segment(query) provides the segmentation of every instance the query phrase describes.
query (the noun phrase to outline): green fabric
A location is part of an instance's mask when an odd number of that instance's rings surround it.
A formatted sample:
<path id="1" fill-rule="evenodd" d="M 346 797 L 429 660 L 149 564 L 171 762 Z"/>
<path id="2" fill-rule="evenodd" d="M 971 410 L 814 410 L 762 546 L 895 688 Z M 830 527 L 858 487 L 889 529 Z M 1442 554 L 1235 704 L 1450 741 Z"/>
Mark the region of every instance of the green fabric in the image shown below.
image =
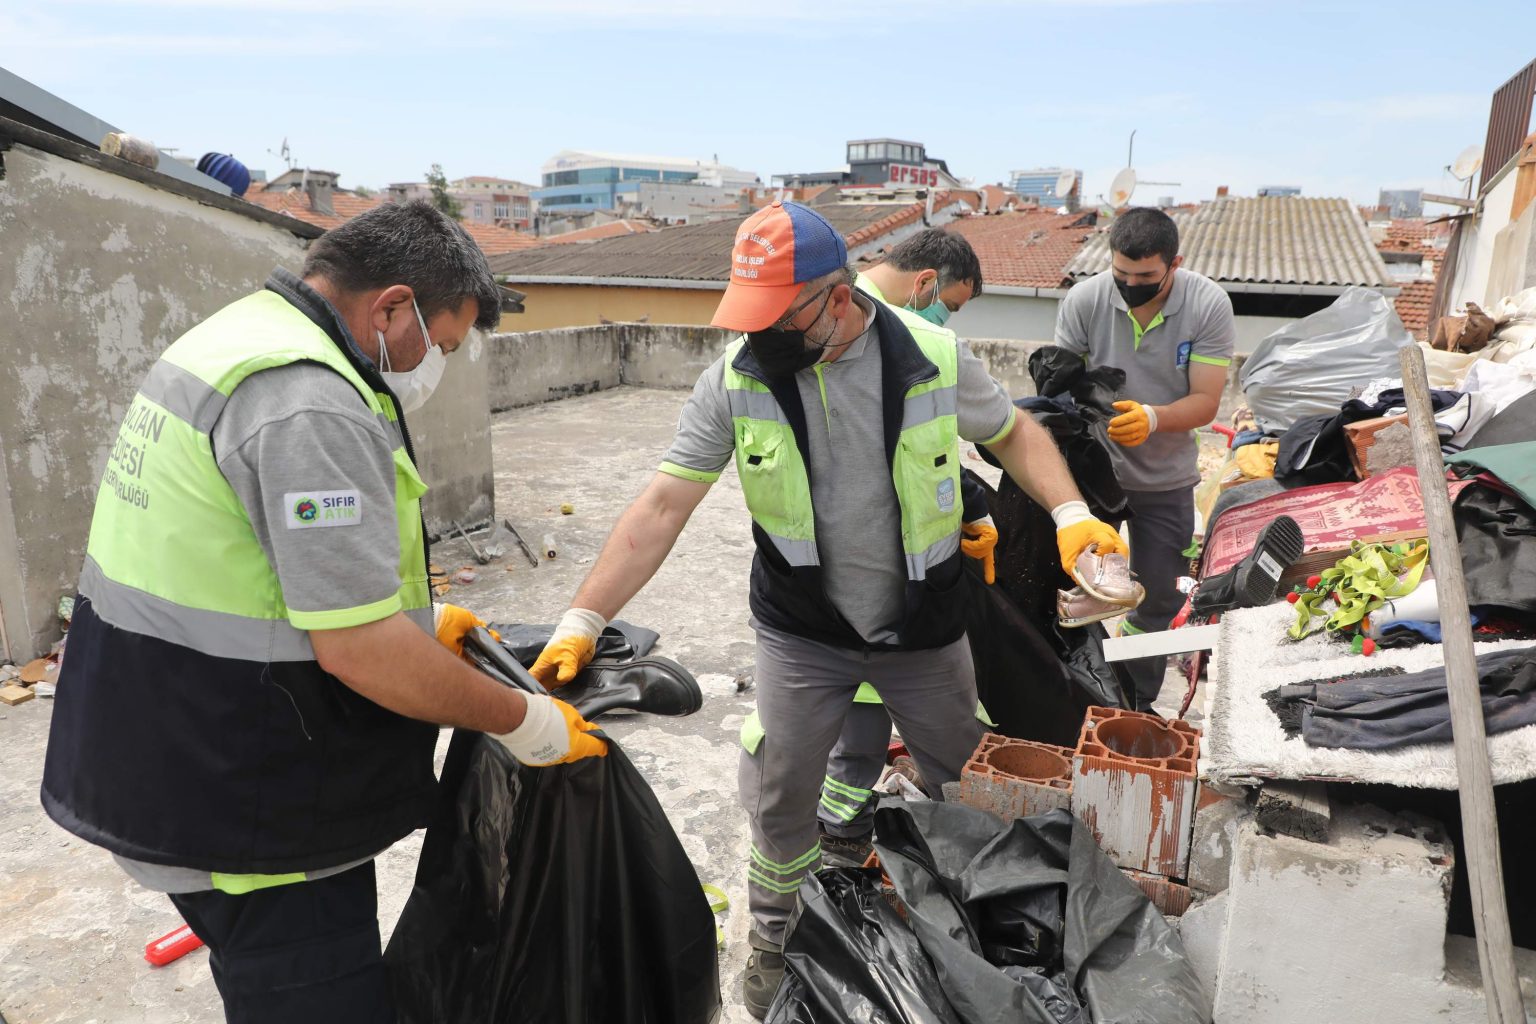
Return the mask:
<path id="1" fill-rule="evenodd" d="M 1536 507 L 1536 440 L 1471 449 L 1446 457 L 1446 464 L 1467 466 L 1484 470 L 1494 475 L 1509 488 L 1514 491 L 1529 505 Z"/>
<path id="2" fill-rule="evenodd" d="M 883 703 L 882 699 L 873 686 L 868 682 L 861 682 L 853 699 L 854 703 L 875 704 Z"/>
<path id="3" fill-rule="evenodd" d="M 1190 354 L 1190 362 L 1223 367 L 1231 366 L 1231 358 L 1221 358 L 1195 354 Z"/>
<path id="4" fill-rule="evenodd" d="M 744 720 L 740 729 L 739 738 L 741 745 L 749 755 L 755 755 L 765 735 L 759 714 L 755 709 Z"/>
<path id="5" fill-rule="evenodd" d="M 1404 596 L 1416 588 L 1428 563 L 1428 543 L 1392 545 L 1357 543 L 1352 544 L 1352 553 L 1321 574 L 1318 586 L 1300 593 L 1294 606 L 1297 620 L 1288 633 L 1294 639 L 1300 639 L 1323 630 L 1334 632 L 1358 626 L 1367 615 L 1392 599 Z"/>
<path id="6" fill-rule="evenodd" d="M 363 608 L 311 613 L 291 612 L 284 603 L 280 584 L 237 497 L 217 467 L 207 432 L 180 414 L 195 415 L 207 427 L 223 401 L 248 375 L 298 361 L 319 362 L 345 377 L 376 416 L 393 421 L 393 404 L 369 388 L 322 328 L 280 296 L 266 290 L 233 303 L 189 331 L 168 349 L 129 407 L 97 496 L 87 551 L 109 580 L 183 606 L 261 620 L 287 620 L 297 628 L 338 628 L 376 620 L 398 610 L 430 607 L 419 501 L 427 489 L 402 447 L 394 450 L 401 586 L 395 595 Z M 174 382 L 155 400 L 145 394 L 155 380 Z M 216 553 L 216 563 L 196 553 Z"/>
<path id="7" fill-rule="evenodd" d="M 1127 309 L 1126 313 L 1131 322 L 1133 329 L 1133 347 L 1139 349 L 1143 336 L 1164 323 L 1164 315 L 1160 309 L 1144 328 L 1131 311 Z"/>
<path id="8" fill-rule="evenodd" d="M 282 874 L 228 874 L 217 872 L 211 872 L 213 889 L 232 895 L 244 895 L 257 890 L 302 882 L 306 880 L 306 876 L 303 872 Z"/>

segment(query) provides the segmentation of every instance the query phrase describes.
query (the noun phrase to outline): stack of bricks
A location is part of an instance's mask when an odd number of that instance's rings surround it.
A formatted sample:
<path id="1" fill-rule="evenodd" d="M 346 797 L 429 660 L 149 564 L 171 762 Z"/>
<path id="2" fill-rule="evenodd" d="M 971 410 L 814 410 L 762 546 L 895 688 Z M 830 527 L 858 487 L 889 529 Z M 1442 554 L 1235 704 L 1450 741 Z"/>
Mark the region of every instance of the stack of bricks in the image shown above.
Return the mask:
<path id="1" fill-rule="evenodd" d="M 1068 807 L 1093 833 L 1100 846 L 1166 915 L 1180 915 L 1189 907 L 1188 866 L 1197 788 L 1196 773 L 1200 732 L 1187 724 L 1127 710 L 1089 708 L 1075 749 L 987 733 L 960 777 L 960 802 L 992 813 L 1006 821 Z"/>
<path id="2" fill-rule="evenodd" d="M 960 783 L 960 802 L 992 813 L 1006 821 L 1070 807 L 1072 749 L 1058 746 L 987 733 L 963 771 Z"/>
<path id="3" fill-rule="evenodd" d="M 1089 707 L 1073 760 L 1071 810 L 1093 833 L 1100 846 L 1166 915 L 1183 914 L 1191 899 L 1187 883 L 1190 847 L 1198 787 L 1196 770 L 1201 732 L 1184 722 L 1126 710 Z"/>

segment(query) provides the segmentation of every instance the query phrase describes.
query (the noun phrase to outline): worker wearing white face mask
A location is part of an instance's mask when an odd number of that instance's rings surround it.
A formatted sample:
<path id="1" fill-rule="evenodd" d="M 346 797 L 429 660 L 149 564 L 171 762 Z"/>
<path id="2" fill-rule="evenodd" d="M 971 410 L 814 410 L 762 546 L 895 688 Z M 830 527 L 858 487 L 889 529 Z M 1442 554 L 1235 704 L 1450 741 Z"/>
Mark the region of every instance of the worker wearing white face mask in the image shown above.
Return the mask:
<path id="1" fill-rule="evenodd" d="M 262 289 L 215 312 L 172 344 L 143 380 L 118 433 L 98 492 L 70 640 L 46 756 L 41 802 L 58 825 L 107 850 L 139 885 L 164 893 L 213 954 L 209 962 L 230 1023 L 345 1024 L 394 1020 L 379 941 L 373 859 L 426 822 L 435 803 L 433 753 L 440 724 L 494 735 L 523 764 L 542 766 L 607 753 L 570 705 L 498 685 L 456 656 L 477 619 L 462 608 L 432 607 L 419 500 L 426 490 L 415 464 L 406 412 L 424 403 L 468 330 L 498 323 L 501 297 L 483 254 L 461 227 L 425 203 L 384 204 L 317 239 L 299 277 L 278 269 Z"/>
<path id="2" fill-rule="evenodd" d="M 382 378 L 399 400 L 403 410 L 408 413 L 417 410 L 428 400 L 440 381 L 446 364 L 446 359 L 442 347 L 433 343 L 425 321 L 413 295 L 411 302 L 426 351 L 414 369 L 404 372 L 393 371 L 385 337 L 383 331 L 375 331 L 379 346 L 379 367 Z"/>

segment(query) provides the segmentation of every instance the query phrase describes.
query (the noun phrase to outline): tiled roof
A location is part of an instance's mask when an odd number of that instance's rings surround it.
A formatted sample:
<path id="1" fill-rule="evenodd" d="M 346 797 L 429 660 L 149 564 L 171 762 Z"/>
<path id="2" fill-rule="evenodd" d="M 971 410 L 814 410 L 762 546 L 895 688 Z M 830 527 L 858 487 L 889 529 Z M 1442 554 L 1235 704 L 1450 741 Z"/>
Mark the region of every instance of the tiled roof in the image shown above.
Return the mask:
<path id="1" fill-rule="evenodd" d="M 1379 252 L 1398 254 L 1437 254 L 1443 252 L 1444 241 L 1448 236 L 1448 222 L 1433 223 L 1422 219 L 1393 219 L 1386 227 L 1383 235 L 1377 243 Z"/>
<path id="2" fill-rule="evenodd" d="M 1346 286 L 1385 287 L 1393 284 L 1358 210 L 1346 200 L 1293 196 L 1224 198 L 1204 203 L 1192 211 L 1170 211 L 1180 231 L 1180 248 L 1186 268 L 1220 282 L 1342 287 Z M 1107 231 L 1096 234 L 1066 268 L 1069 276 L 1078 281 L 1108 268 L 1111 262 Z"/>
<path id="3" fill-rule="evenodd" d="M 998 185 L 988 184 L 980 188 L 986 199 L 986 208 L 988 213 L 996 213 L 1005 209 L 1011 201 L 1016 209 L 1028 205 L 1017 193 Z"/>
<path id="4" fill-rule="evenodd" d="M 254 204 L 275 212 L 284 214 L 328 230 L 337 227 L 386 201 L 376 197 L 363 197 L 351 192 L 333 191 L 331 198 L 334 214 L 323 214 L 312 209 L 309 194 L 295 188 L 272 191 L 253 185 L 244 198 Z M 464 223 L 464 227 L 488 257 L 539 245 L 539 240 L 534 236 L 491 225 Z"/>
<path id="5" fill-rule="evenodd" d="M 628 278 L 726 282 L 729 277 L 729 255 L 741 219 L 732 218 L 608 238 L 580 245 L 542 245 L 537 248 L 491 259 L 491 269 L 515 282 L 529 277 Z M 818 206 L 816 210 L 841 232 L 850 248 L 870 242 L 886 232 L 921 220 L 922 204 L 899 206 L 837 203 Z"/>
<path id="6" fill-rule="evenodd" d="M 488 258 L 535 247 L 542 243 L 537 236 L 494 225 L 460 222 Z"/>
<path id="7" fill-rule="evenodd" d="M 539 238 L 540 244 L 580 243 L 656 230 L 653 225 L 645 221 L 622 219 L 557 235 Z"/>
<path id="8" fill-rule="evenodd" d="M 1406 328 L 1419 340 L 1427 340 L 1431 308 L 1436 288 L 1436 281 L 1420 279 L 1403 284 L 1401 291 L 1394 301 L 1396 311 Z"/>
<path id="9" fill-rule="evenodd" d="M 985 285 L 1059 288 L 1068 282 L 1066 268 L 1094 232 L 1095 211 L 1088 211 L 1074 215 L 1059 215 L 1052 211 L 1031 211 L 961 218 L 946 226 L 946 230 L 962 235 L 972 245 L 980 261 Z"/>
<path id="10" fill-rule="evenodd" d="M 274 212 L 285 214 L 329 230 L 379 205 L 383 200 L 373 197 L 365 197 L 339 190 L 332 193 L 333 214 L 323 214 L 312 209 L 308 193 L 296 188 L 280 189 L 272 191 L 253 185 L 244 196 L 246 200 Z"/>
<path id="11" fill-rule="evenodd" d="M 845 241 L 850 249 L 863 245 L 903 226 L 920 222 L 924 214 L 924 203 L 914 203 L 897 208 L 886 216 L 850 233 L 845 233 Z M 933 207 L 936 212 L 960 201 L 960 197 L 950 192 L 939 192 L 934 197 Z M 828 208 L 822 207 L 821 212 L 826 215 Z"/>

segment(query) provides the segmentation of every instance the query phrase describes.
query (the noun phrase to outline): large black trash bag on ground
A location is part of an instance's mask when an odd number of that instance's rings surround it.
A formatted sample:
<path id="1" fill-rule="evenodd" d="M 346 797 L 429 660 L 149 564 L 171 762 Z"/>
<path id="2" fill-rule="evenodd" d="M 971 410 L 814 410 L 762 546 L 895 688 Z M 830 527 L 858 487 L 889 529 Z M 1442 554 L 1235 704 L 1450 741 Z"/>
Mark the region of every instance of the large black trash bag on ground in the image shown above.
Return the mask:
<path id="1" fill-rule="evenodd" d="M 541 769 L 524 768 L 495 740 L 460 729 L 453 736 L 444 768 L 439 809 L 426 835 L 414 887 L 385 952 L 401 1024 L 707 1024 L 718 1017 L 720 1001 L 714 920 L 694 869 L 648 785 L 617 744 L 610 741 L 609 756 Z"/>
<path id="2" fill-rule="evenodd" d="M 807 876 L 786 934 L 784 951 L 787 973 L 764 1024 L 866 1024 L 963 1024 L 949 1007 L 934 967 L 915 936 L 881 893 L 878 869 L 825 869 Z"/>
<path id="3" fill-rule="evenodd" d="M 1065 809 L 1005 824 L 983 811 L 951 803 L 909 803 L 886 799 L 876 813 L 876 850 L 908 912 L 908 921 L 937 970 L 949 1002 L 967 1024 L 1084 1024 L 1125 1020 L 1146 1024 L 1198 1024 L 1211 1018 L 1207 998 L 1176 934 L 1142 891 L 1099 849 L 1090 832 Z M 1000 937 L 1014 945 L 1007 959 L 1036 962 L 1002 969 L 989 959 Z"/>

